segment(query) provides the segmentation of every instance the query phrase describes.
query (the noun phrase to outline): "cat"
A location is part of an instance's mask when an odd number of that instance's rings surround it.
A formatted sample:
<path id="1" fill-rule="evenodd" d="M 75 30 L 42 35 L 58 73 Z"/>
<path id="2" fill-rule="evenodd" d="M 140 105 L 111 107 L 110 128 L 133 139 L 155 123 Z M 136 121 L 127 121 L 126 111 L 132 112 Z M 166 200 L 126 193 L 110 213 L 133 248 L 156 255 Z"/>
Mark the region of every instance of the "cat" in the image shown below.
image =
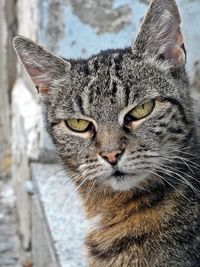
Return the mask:
<path id="1" fill-rule="evenodd" d="M 14 38 L 14 47 L 19 58 L 36 87 L 47 109 L 45 117 L 48 131 L 57 148 L 58 152 L 78 190 L 83 202 L 85 213 L 91 225 L 85 240 L 88 267 L 200 267 L 200 237 L 199 162 L 199 145 L 191 97 L 189 80 L 186 71 L 186 52 L 183 35 L 180 28 L 181 20 L 175 0 L 152 0 L 133 44 L 131 48 L 104 51 L 87 59 L 69 60 L 60 58 L 24 37 L 18 36 Z"/>

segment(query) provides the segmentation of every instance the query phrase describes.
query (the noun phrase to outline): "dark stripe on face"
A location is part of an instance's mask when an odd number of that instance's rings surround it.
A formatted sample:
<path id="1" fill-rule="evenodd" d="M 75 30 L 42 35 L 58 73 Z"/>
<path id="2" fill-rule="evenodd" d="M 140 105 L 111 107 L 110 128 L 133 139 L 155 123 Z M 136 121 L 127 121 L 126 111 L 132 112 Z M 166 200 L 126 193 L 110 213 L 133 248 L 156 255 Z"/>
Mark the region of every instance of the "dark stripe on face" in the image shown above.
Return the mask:
<path id="1" fill-rule="evenodd" d="M 85 115 L 84 112 L 83 105 L 83 101 L 80 95 L 77 95 L 76 100 L 76 102 L 82 114 Z"/>
<path id="2" fill-rule="evenodd" d="M 89 67 L 88 63 L 85 63 L 83 67 L 83 72 L 84 70 L 85 75 L 89 75 L 90 73 Z"/>
<path id="3" fill-rule="evenodd" d="M 195 133 L 195 131 L 193 127 L 184 138 L 183 142 L 185 143 L 185 146 L 187 146 L 189 142 L 189 139 L 190 141 L 193 137 L 194 139 Z"/>
<path id="4" fill-rule="evenodd" d="M 173 134 L 183 134 L 183 129 L 179 128 L 174 128 L 170 127 L 172 128 L 168 128 L 168 132 L 172 133 Z"/>
<path id="5" fill-rule="evenodd" d="M 147 239 L 147 234 L 145 234 L 137 236 L 129 235 L 122 237 L 124 238 L 118 239 L 111 244 L 110 247 L 106 248 L 102 248 L 100 244 L 88 241 L 86 244 L 89 248 L 91 255 L 99 259 L 104 260 L 109 260 L 109 259 L 118 255 L 129 248 L 134 245 L 141 246 L 144 244 Z"/>
<path id="6" fill-rule="evenodd" d="M 90 89 L 89 96 L 88 95 L 89 101 L 89 103 L 92 104 L 95 100 L 95 98 L 98 98 L 101 94 L 101 90 L 98 84 L 95 82 Z"/>
<path id="7" fill-rule="evenodd" d="M 127 86 L 124 87 L 125 93 L 125 106 L 128 106 L 129 102 L 130 88 Z"/>
<path id="8" fill-rule="evenodd" d="M 112 86 L 112 96 L 115 97 L 117 92 L 117 84 L 114 80 Z"/>
<path id="9" fill-rule="evenodd" d="M 185 114 L 184 109 L 180 103 L 176 99 L 170 98 L 165 98 L 163 99 L 169 102 L 173 105 L 177 106 L 178 109 L 182 116 L 183 122 L 188 125 L 189 123 L 190 125 L 190 123 L 187 118 Z"/>
<path id="10" fill-rule="evenodd" d="M 118 57 L 117 57 L 114 59 L 116 68 L 116 71 L 119 78 L 119 73 L 118 73 L 121 69 L 122 68 L 123 54 L 119 54 Z"/>

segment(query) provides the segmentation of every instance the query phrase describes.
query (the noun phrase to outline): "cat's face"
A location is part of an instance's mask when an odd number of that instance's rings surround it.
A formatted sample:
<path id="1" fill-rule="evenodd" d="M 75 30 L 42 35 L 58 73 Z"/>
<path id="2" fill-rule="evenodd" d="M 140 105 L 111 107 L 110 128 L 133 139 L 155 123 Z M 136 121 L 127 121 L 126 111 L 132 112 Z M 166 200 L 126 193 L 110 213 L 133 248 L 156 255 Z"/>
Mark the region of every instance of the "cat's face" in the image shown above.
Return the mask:
<path id="1" fill-rule="evenodd" d="M 71 69 L 70 76 L 58 85 L 59 89 L 51 99 L 48 106 L 48 120 L 49 130 L 65 163 L 78 173 L 90 180 L 95 179 L 100 182 L 107 184 L 118 190 L 126 190 L 139 185 L 148 177 L 153 175 L 158 166 L 163 166 L 171 160 L 171 154 L 177 154 L 175 150 L 183 149 L 185 140 L 189 130 L 186 124 L 189 119 L 189 110 L 182 106 L 182 102 L 189 104 L 189 100 L 187 84 L 178 80 L 165 72 L 162 66 L 155 66 L 152 62 L 135 60 L 131 50 L 125 51 L 113 52 L 108 55 L 100 55 L 74 65 Z"/>
<path id="2" fill-rule="evenodd" d="M 41 94 L 46 98 L 47 112 L 47 127 L 67 168 L 79 179 L 95 180 L 107 186 L 111 186 L 115 190 L 127 190 L 153 182 L 151 178 L 159 180 L 158 170 L 162 171 L 178 154 L 178 152 L 186 147 L 186 141 L 191 133 L 191 129 L 187 126 L 191 123 L 190 98 L 189 89 L 184 68 L 185 53 L 179 26 L 180 20 L 176 16 L 173 22 L 171 16 L 168 20 L 164 16 L 168 12 L 173 12 L 174 16 L 178 15 L 174 1 L 168 0 L 171 5 L 166 7 L 160 17 L 161 21 L 157 28 L 160 32 L 153 32 L 149 36 L 149 25 L 156 22 L 152 12 L 159 6 L 156 0 L 152 4 L 152 5 L 144 23 L 132 49 L 110 51 L 94 56 L 87 60 L 75 61 L 65 61 L 45 51 L 32 42 L 20 37 L 14 43 L 22 61 Z M 159 26 L 164 19 L 163 28 Z M 154 44 L 154 35 L 158 37 Z M 32 60 L 27 59 L 27 53 Z M 169 35 L 165 36 L 170 29 Z"/>

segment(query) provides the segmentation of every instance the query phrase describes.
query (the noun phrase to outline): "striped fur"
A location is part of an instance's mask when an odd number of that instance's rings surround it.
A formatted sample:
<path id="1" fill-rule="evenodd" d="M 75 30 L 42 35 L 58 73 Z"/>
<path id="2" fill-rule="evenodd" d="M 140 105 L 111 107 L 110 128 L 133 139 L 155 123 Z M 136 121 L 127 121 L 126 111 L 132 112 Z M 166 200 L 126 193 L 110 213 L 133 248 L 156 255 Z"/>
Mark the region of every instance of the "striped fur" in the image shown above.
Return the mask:
<path id="1" fill-rule="evenodd" d="M 42 97 L 47 107 L 46 118 L 48 130 L 68 171 L 82 198 L 86 215 L 91 224 L 85 242 L 88 258 L 88 267 L 200 267 L 200 228 L 199 173 L 200 167 L 196 120 L 193 113 L 190 88 L 185 69 L 185 60 L 186 54 L 180 27 L 180 17 L 174 0 L 153 0 L 132 48 L 104 51 L 87 59 L 73 60 L 63 60 L 23 37 L 17 37 L 14 41 L 16 52 Z M 136 106 L 152 99 L 156 102 L 153 111 L 146 117 L 133 123 L 129 129 L 124 123 L 126 115 Z M 67 126 L 65 122 L 69 117 L 89 120 L 94 127 L 85 133 L 72 132 Z M 120 156 L 114 167 L 101 155 L 120 150 Z"/>

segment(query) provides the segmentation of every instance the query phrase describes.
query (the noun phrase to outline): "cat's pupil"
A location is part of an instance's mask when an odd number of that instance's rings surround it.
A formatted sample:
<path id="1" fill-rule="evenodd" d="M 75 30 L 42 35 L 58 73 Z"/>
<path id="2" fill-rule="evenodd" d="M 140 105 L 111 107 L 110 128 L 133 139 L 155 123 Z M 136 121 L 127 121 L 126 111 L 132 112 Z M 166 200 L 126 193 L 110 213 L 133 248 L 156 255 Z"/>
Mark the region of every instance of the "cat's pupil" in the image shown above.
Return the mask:
<path id="1" fill-rule="evenodd" d="M 129 113 L 125 116 L 124 121 L 125 126 L 129 125 L 133 120 L 134 122 L 134 117 Z"/>

